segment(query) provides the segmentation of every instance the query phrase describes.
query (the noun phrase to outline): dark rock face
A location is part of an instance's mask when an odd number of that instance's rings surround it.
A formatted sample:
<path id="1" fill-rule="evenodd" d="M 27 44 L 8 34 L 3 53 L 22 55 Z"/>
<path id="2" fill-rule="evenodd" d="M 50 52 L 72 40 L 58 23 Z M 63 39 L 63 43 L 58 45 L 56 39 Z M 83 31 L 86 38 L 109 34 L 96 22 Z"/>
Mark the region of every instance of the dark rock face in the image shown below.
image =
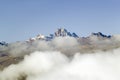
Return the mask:
<path id="1" fill-rule="evenodd" d="M 76 33 L 72 33 L 72 36 L 78 38 L 78 35 Z"/>
<path id="2" fill-rule="evenodd" d="M 92 35 L 99 37 L 107 38 L 111 38 L 113 36 L 109 35 L 108 36 L 103 34 L 100 32 L 96 33 L 92 33 Z"/>
<path id="3" fill-rule="evenodd" d="M 7 45 L 9 44 L 4 41 L 2 41 L 1 43 L 0 41 L 0 45 L 3 46 L 9 46 Z"/>

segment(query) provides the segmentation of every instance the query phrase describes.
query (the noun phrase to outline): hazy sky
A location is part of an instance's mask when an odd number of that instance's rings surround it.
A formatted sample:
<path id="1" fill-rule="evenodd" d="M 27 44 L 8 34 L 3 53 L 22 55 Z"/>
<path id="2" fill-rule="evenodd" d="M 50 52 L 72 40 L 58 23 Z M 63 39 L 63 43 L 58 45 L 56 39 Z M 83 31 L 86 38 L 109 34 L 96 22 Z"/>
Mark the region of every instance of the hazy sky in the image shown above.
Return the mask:
<path id="1" fill-rule="evenodd" d="M 71 32 L 75 32 L 80 36 L 86 36 L 90 34 L 92 32 L 98 32 L 98 31 L 102 32 L 106 34 L 120 34 L 120 0 L 0 0 L 0 41 L 14 42 L 15 41 L 25 40 L 29 38 L 29 37 L 33 37 L 39 33 L 45 34 L 46 35 L 54 32 L 58 28 L 60 27 L 65 28 L 69 31 Z"/>

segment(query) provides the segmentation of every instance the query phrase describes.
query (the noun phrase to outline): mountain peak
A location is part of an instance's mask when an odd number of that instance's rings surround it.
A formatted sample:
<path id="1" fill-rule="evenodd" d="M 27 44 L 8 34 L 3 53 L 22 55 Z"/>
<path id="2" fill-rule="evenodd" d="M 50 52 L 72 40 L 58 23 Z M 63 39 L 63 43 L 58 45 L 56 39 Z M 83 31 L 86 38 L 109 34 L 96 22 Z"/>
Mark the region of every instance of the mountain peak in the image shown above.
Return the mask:
<path id="1" fill-rule="evenodd" d="M 67 36 L 68 33 L 66 29 L 62 28 L 58 28 L 56 32 L 53 34 L 57 37 L 62 36 Z"/>
<path id="2" fill-rule="evenodd" d="M 54 33 L 55 37 L 59 37 L 60 35 L 61 37 L 68 36 L 73 37 L 77 37 L 79 36 L 75 33 L 71 33 L 66 30 L 68 29 L 62 28 L 58 28 L 56 32 Z"/>

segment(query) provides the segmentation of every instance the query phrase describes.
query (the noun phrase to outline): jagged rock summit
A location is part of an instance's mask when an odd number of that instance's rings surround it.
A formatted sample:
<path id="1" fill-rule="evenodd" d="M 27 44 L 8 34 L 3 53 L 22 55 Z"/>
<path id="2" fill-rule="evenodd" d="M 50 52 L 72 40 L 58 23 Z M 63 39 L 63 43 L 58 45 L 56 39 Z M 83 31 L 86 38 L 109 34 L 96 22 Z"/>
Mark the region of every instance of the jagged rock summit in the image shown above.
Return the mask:
<path id="1" fill-rule="evenodd" d="M 111 38 L 113 36 L 109 35 L 108 36 L 103 34 L 104 33 L 99 32 L 97 33 L 93 33 L 90 35 L 94 36 L 106 38 Z"/>
<path id="2" fill-rule="evenodd" d="M 75 33 L 71 33 L 67 31 L 67 30 L 63 28 L 59 28 L 55 33 L 54 36 L 56 37 L 63 36 L 61 37 L 68 36 L 78 38 L 78 35 Z"/>

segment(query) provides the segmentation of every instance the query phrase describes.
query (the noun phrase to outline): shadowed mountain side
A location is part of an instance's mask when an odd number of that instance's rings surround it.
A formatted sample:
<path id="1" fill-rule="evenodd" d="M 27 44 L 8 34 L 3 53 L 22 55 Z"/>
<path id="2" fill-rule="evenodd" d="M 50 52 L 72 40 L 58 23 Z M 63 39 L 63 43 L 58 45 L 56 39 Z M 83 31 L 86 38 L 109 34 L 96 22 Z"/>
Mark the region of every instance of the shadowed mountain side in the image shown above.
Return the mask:
<path id="1" fill-rule="evenodd" d="M 24 58 L 20 57 L 16 57 L 8 56 L 3 56 L 5 57 L 0 57 L 0 70 L 2 70 L 6 67 L 7 67 L 12 64 L 16 64 L 22 60 Z"/>

